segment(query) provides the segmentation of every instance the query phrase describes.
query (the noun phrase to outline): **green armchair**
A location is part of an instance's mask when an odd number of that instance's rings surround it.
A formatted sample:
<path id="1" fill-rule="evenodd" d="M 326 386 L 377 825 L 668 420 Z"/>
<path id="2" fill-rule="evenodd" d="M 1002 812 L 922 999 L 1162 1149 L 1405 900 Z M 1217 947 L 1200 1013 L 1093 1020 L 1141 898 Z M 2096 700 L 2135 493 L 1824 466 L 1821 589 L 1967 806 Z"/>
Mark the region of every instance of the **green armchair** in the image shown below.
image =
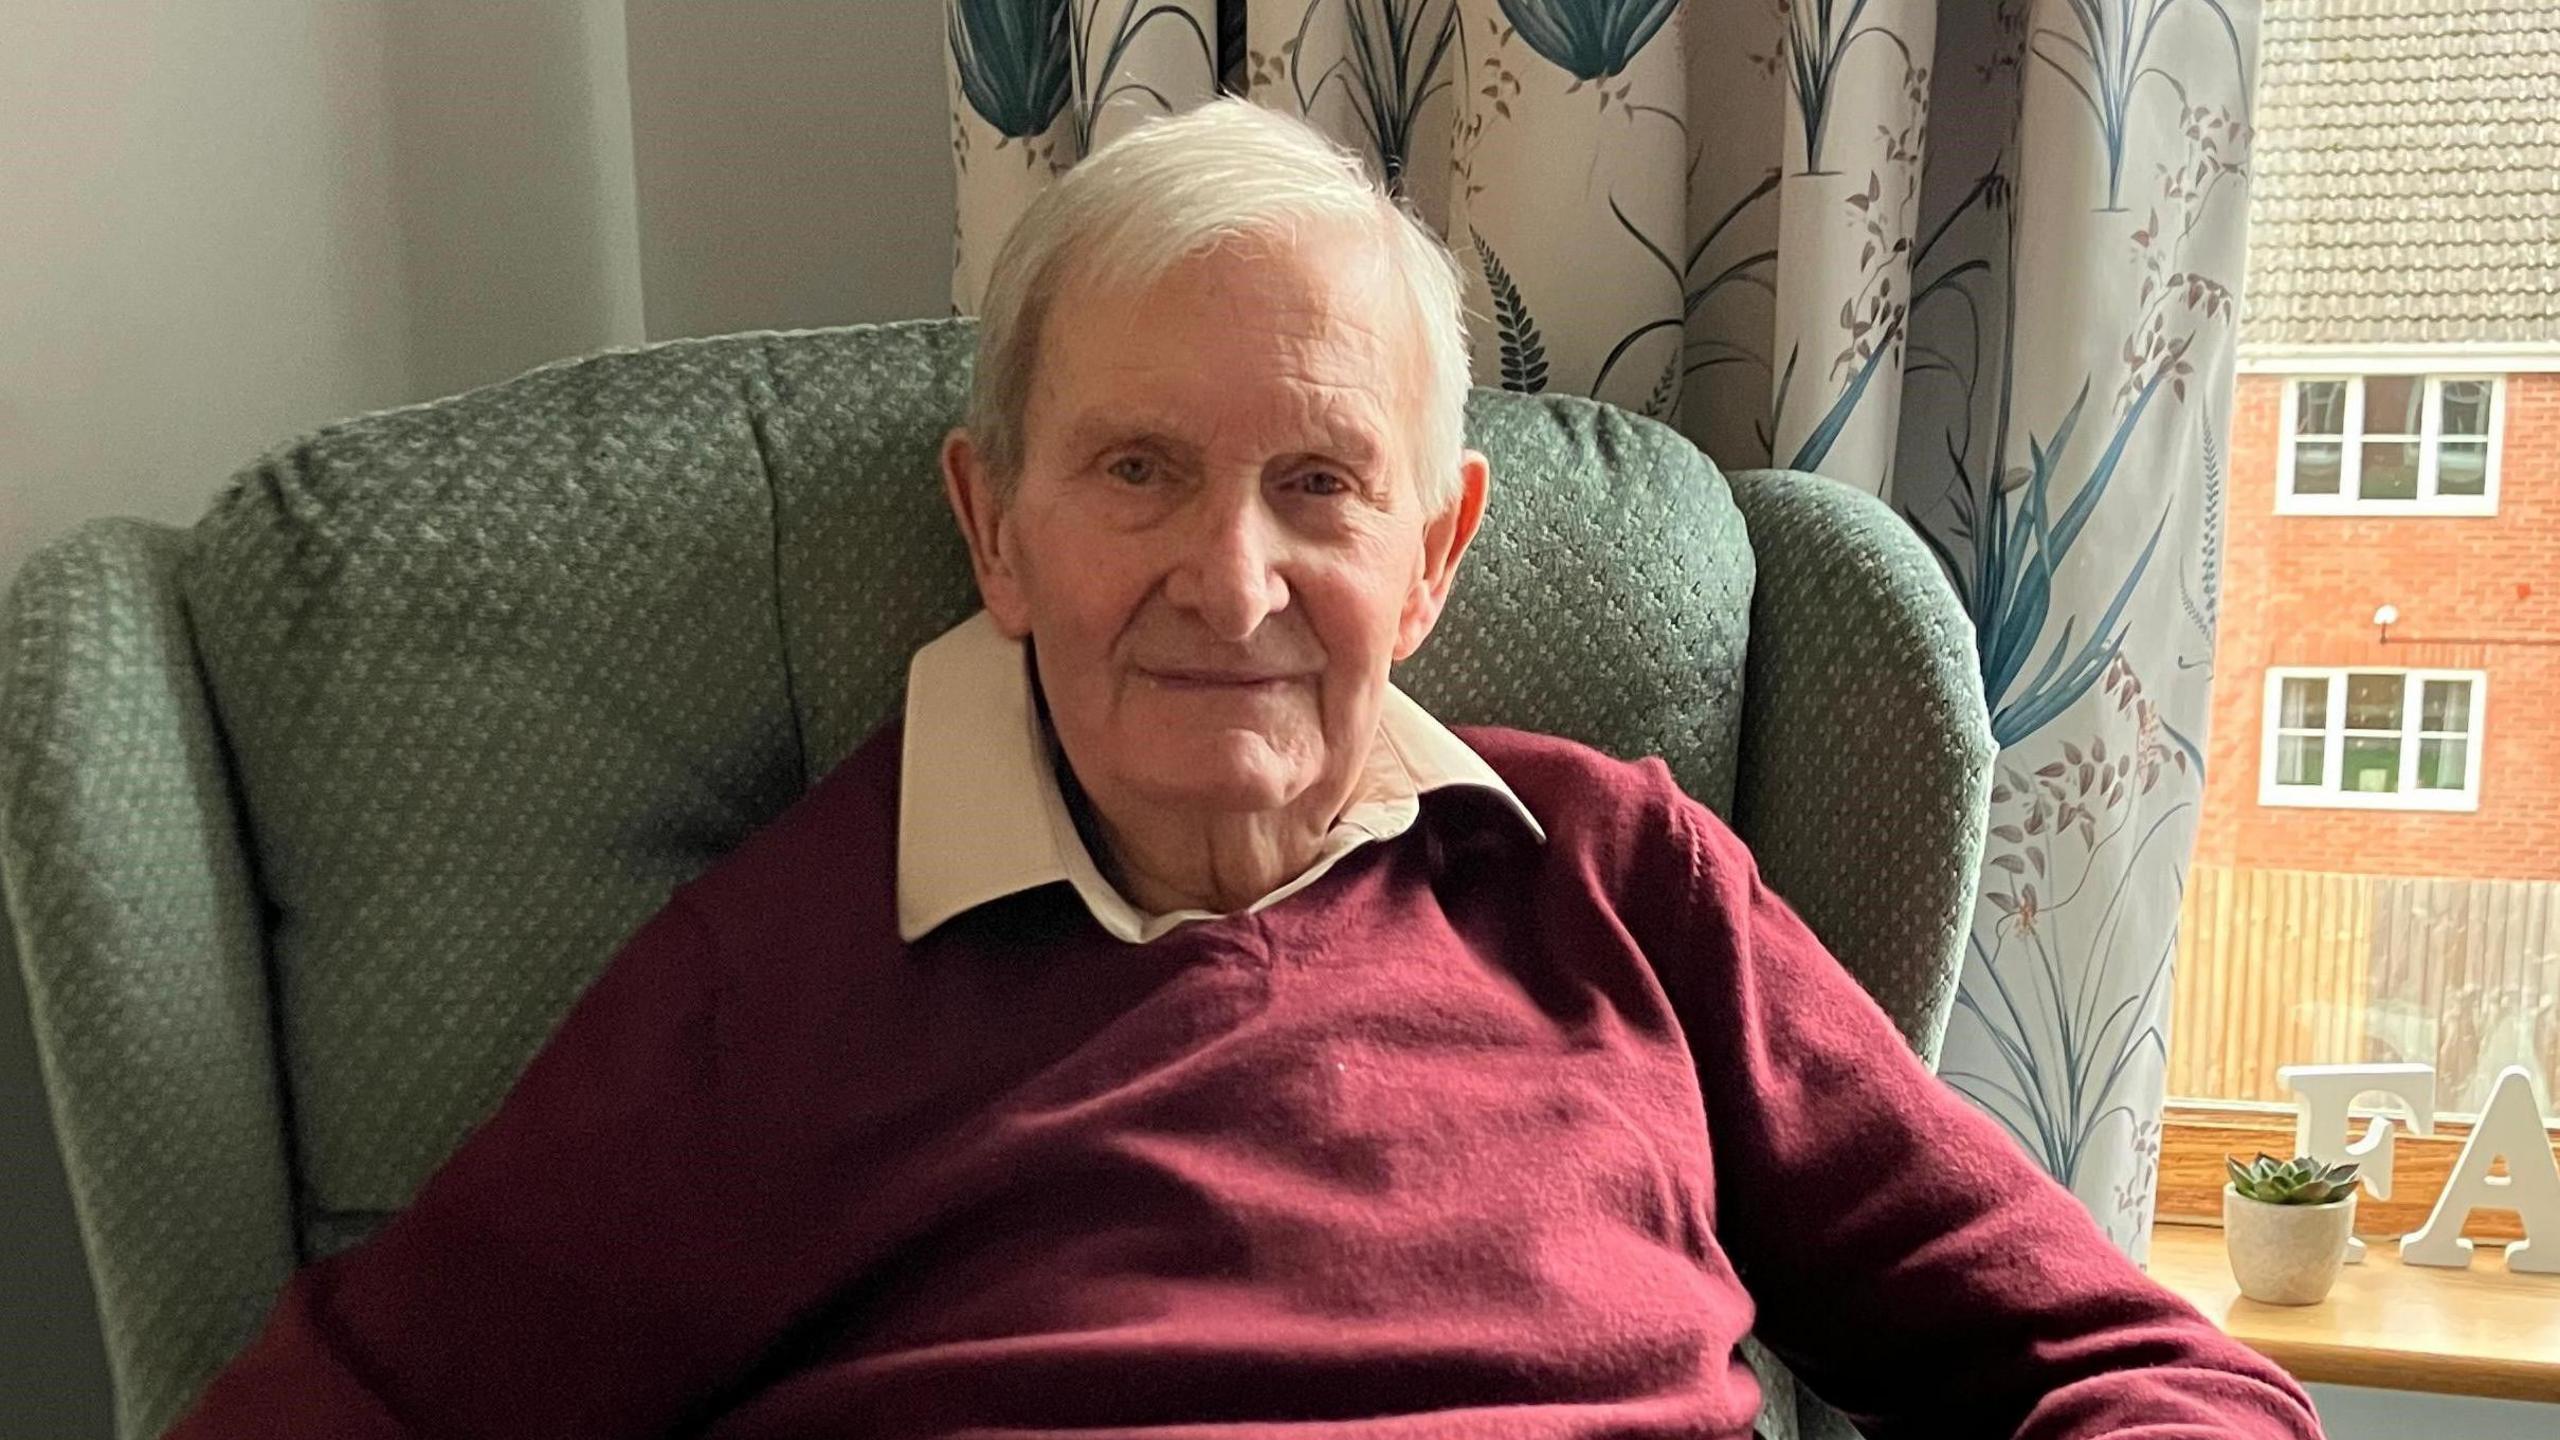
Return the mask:
<path id="1" fill-rule="evenodd" d="M 292 1267 L 368 1234 L 484 1115 L 596 968 L 667 893 L 785 807 L 895 707 L 909 653 L 976 604 L 934 474 L 935 445 L 962 405 L 972 338 L 966 322 L 942 321 L 669 343 L 564 362 L 464 395 L 333 424 L 250 464 L 194 529 L 94 521 L 33 558 L 0 609 L 0 886 L 104 1324 L 123 1436 L 155 1435 L 254 1330 Z M 1441 631 L 1399 681 L 1443 718 L 1558 731 L 1621 753 L 1657 753 L 1754 845 L 1766 873 L 1928 1054 L 1953 993 L 1978 865 L 1991 751 L 1967 622 L 1922 546 L 1882 505 L 1822 479 L 1774 472 L 1725 477 L 1671 430 L 1583 400 L 1477 392 L 1469 432 L 1495 465 L 1492 511 Z M 1769 1435 L 1817 1429 L 1792 1385 L 1763 1358 Z"/>

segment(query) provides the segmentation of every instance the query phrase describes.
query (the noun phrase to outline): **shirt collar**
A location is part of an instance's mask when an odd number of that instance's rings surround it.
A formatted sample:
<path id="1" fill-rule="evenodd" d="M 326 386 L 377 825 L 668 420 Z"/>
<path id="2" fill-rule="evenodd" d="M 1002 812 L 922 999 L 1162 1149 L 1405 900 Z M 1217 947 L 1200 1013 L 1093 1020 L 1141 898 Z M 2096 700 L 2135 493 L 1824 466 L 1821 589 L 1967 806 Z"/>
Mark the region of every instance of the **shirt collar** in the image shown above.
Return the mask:
<path id="1" fill-rule="evenodd" d="M 1126 942 L 1142 943 L 1210 912 L 1190 910 L 1152 916 L 1128 902 L 1101 876 L 1074 823 L 1049 758 L 1050 747 L 1037 713 L 1025 645 L 1003 635 L 984 611 L 920 649 L 910 665 L 903 737 L 897 887 L 900 939 L 911 942 L 967 910 L 1041 885 L 1069 882 L 1104 928 Z M 1423 794 L 1457 785 L 1480 788 L 1497 796 L 1541 843 L 1544 828 L 1489 764 L 1400 690 L 1389 687 L 1361 781 L 1311 869 L 1248 908 L 1257 911 L 1307 886 L 1358 845 L 1399 836 L 1415 822 Z"/>

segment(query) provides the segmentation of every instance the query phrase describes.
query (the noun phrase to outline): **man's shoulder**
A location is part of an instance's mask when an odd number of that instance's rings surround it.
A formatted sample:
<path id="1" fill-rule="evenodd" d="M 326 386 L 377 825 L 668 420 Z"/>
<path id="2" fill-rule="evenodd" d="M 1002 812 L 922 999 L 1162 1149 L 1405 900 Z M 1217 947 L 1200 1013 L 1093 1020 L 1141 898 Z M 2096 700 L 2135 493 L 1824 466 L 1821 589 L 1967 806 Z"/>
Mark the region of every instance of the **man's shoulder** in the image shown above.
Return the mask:
<path id="1" fill-rule="evenodd" d="M 888 906 L 878 913 L 894 916 L 894 879 L 903 724 L 894 716 L 805 791 L 800 798 L 680 889 L 687 902 L 707 914 L 759 915 L 785 904 L 803 910 L 856 912 L 874 901 Z"/>
<path id="2" fill-rule="evenodd" d="M 1590 898 L 1607 908 L 1647 947 L 1677 947 L 1708 912 L 1728 910 L 1756 878 L 1758 866 L 1743 842 L 1714 810 L 1685 792 L 1660 756 L 1622 759 L 1575 740 L 1514 729 L 1468 726 L 1455 731 L 1503 778 L 1548 834 L 1535 865 L 1546 885 L 1560 886 L 1562 895 Z"/>
<path id="3" fill-rule="evenodd" d="M 1552 838 L 1575 843 L 1741 847 L 1720 817 L 1683 790 L 1665 762 L 1658 755 L 1624 760 L 1584 743 L 1559 736 L 1497 726 L 1464 725 L 1451 729 L 1509 785 Z"/>
<path id="4" fill-rule="evenodd" d="M 1682 787 L 1660 755 L 1626 760 L 1578 740 L 1500 725 L 1452 725 L 1452 731 L 1489 764 L 1552 837 L 1574 846 L 1597 846 L 1622 853 L 1676 852 L 1712 869 L 1755 865 L 1748 847 L 1721 815 Z"/>
<path id="5" fill-rule="evenodd" d="M 1692 804 L 1660 756 L 1622 759 L 1585 743 L 1561 736 L 1500 726 L 1462 725 L 1450 728 L 1536 811 L 1542 798 L 1564 810 L 1581 813 L 1655 809 L 1682 801 Z"/>

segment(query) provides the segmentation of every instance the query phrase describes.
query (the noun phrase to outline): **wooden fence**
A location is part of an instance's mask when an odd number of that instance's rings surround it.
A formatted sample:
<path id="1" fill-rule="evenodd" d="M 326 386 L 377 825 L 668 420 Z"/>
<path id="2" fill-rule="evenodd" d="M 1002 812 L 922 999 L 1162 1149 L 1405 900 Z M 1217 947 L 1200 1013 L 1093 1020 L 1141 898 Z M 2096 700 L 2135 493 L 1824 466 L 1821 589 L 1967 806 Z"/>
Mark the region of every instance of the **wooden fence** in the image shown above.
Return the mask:
<path id="1" fill-rule="evenodd" d="M 2525 1063 L 2549 1086 L 2560 1085 L 2560 881 L 2480 881 L 2373 876 L 2199 865 L 2192 869 L 2185 899 L 2172 1004 L 2169 1093 L 2181 1099 L 2289 1101 L 2275 1071 L 2284 1064 L 2414 1060 L 2437 1066 L 2440 1110 L 2476 1111 L 2503 1065 Z"/>

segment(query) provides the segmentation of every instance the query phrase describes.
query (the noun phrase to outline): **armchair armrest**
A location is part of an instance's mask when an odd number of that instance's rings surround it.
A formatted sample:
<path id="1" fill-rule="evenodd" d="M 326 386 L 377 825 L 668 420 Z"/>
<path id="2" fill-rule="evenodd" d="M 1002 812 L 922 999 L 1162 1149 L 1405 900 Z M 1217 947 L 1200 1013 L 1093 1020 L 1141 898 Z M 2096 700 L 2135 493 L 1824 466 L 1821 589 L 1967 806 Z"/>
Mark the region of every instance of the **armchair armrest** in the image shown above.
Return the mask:
<path id="1" fill-rule="evenodd" d="M 1834 480 L 1801 472 L 1753 471 L 1727 477 L 1750 532 L 1758 573 L 1751 618 L 1734 820 L 1767 878 L 1888 1012 L 1923 1058 L 1934 1065 L 1958 982 L 1983 852 L 1994 759 L 1971 624 L 1925 546 L 1887 506 Z M 1754 1344 L 1748 1351 L 1767 1393 L 1760 1433 L 1811 1440 L 1850 1440 L 1855 1430 Z"/>
<path id="2" fill-rule="evenodd" d="M 188 542 L 183 532 L 132 520 L 92 522 L 31 558 L 0 607 L 0 902 L 23 975 L 52 1112 L 104 1321 L 121 1436 L 154 1436 L 255 1330 L 297 1260 L 261 917 L 220 742 L 206 700 L 175 573 Z"/>
<path id="3" fill-rule="evenodd" d="M 1995 747 L 1991 739 L 1969 619 L 1922 541 L 1887 506 L 1838 482 L 1799 472 L 1755 471 L 1729 477 L 1757 557 L 1735 809 L 1736 829 L 1754 849 L 1766 877 L 1899 1024 L 1918 1052 L 1934 1063 L 1959 976 L 1982 858 Z"/>

